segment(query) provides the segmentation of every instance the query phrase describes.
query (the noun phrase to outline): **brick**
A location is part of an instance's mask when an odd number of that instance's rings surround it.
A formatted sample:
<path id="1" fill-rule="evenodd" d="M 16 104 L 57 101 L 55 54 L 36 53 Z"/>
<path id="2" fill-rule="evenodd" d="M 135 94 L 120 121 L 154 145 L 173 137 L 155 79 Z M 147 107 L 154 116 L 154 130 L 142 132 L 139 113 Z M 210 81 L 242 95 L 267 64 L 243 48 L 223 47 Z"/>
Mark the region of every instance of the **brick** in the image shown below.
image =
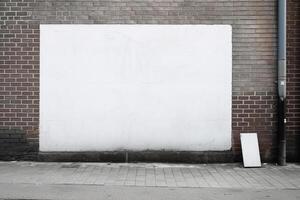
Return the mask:
<path id="1" fill-rule="evenodd" d="M 300 29 L 299 24 L 300 16 L 294 13 L 299 13 L 300 6 L 300 2 L 291 0 L 288 1 L 287 10 L 290 14 L 287 18 L 287 42 L 288 40 L 287 57 L 288 60 L 287 65 L 287 107 L 300 107 L 300 101 L 295 101 L 292 99 L 297 99 L 299 96 L 300 88 L 291 83 L 299 83 L 300 77 L 300 63 L 296 61 L 295 57 L 298 57 L 299 53 L 300 43 L 295 41 L 300 40 L 300 34 L 292 34 L 295 33 L 299 33 Z M 287 148 L 287 153 L 288 159 L 293 160 L 300 160 L 300 155 L 296 152 L 300 152 L 300 146 L 299 142 L 300 136 L 299 116 L 300 112 L 296 109 L 287 109 L 287 139 L 288 143 Z M 299 117 L 292 117 L 297 115 Z"/>

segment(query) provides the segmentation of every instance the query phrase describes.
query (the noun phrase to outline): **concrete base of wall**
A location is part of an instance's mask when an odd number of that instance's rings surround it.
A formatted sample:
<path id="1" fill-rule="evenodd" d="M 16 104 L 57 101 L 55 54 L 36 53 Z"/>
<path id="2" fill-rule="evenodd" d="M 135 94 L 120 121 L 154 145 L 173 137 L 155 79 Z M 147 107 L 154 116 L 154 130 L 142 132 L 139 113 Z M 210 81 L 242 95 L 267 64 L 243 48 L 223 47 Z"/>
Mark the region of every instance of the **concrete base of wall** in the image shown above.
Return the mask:
<path id="1" fill-rule="evenodd" d="M 234 157 L 232 151 L 221 151 L 213 152 L 215 151 L 203 152 L 187 152 L 165 151 L 142 151 L 138 152 L 128 151 L 120 151 L 116 152 L 39 152 L 38 157 L 38 161 L 61 162 L 157 162 L 180 163 L 223 163 L 234 162 Z"/>

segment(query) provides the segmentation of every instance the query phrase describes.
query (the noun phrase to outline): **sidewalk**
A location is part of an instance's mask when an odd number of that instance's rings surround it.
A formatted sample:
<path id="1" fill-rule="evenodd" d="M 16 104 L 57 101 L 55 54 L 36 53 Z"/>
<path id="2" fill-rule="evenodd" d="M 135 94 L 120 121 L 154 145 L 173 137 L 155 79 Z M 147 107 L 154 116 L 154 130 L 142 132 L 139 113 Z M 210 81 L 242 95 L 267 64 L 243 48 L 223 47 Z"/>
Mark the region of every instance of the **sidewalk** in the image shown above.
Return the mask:
<path id="1" fill-rule="evenodd" d="M 0 184 L 20 184 L 53 185 L 64 185 L 117 186 L 130 186 L 178 188 L 219 188 L 242 189 L 287 189 L 300 190 L 300 164 L 289 164 L 283 167 L 269 164 L 265 165 L 261 168 L 244 168 L 239 164 L 197 164 L 193 165 L 183 164 L 161 164 L 153 163 L 149 164 L 139 163 L 135 164 L 131 163 L 114 164 L 106 163 L 50 163 L 28 162 L 0 162 Z"/>

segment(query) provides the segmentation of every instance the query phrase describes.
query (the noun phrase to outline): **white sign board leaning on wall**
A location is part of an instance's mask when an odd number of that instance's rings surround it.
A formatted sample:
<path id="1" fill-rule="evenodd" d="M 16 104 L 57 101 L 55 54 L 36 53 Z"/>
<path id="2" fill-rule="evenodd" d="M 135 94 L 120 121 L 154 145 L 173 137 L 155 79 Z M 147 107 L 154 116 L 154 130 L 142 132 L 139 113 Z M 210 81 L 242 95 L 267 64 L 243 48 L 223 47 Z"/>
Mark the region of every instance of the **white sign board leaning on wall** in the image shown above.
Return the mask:
<path id="1" fill-rule="evenodd" d="M 227 25 L 40 25 L 40 48 L 40 151 L 85 151 L 148 150 L 203 151 L 214 150 L 218 151 L 229 150 L 231 146 L 231 105 L 232 55 L 231 26 Z"/>

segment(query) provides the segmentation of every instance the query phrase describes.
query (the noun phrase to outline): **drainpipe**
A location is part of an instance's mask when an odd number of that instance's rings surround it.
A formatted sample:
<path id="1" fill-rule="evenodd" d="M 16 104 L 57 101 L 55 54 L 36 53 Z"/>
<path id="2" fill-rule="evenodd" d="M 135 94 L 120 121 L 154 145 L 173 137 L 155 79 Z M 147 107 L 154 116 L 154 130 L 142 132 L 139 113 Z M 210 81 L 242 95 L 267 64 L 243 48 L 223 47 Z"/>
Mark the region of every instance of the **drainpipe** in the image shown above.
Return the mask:
<path id="1" fill-rule="evenodd" d="M 286 0 L 278 0 L 278 118 L 279 142 L 279 147 L 278 164 L 284 166 L 282 165 L 286 165 L 286 131 L 285 127 L 286 121 L 285 111 L 286 97 Z"/>

